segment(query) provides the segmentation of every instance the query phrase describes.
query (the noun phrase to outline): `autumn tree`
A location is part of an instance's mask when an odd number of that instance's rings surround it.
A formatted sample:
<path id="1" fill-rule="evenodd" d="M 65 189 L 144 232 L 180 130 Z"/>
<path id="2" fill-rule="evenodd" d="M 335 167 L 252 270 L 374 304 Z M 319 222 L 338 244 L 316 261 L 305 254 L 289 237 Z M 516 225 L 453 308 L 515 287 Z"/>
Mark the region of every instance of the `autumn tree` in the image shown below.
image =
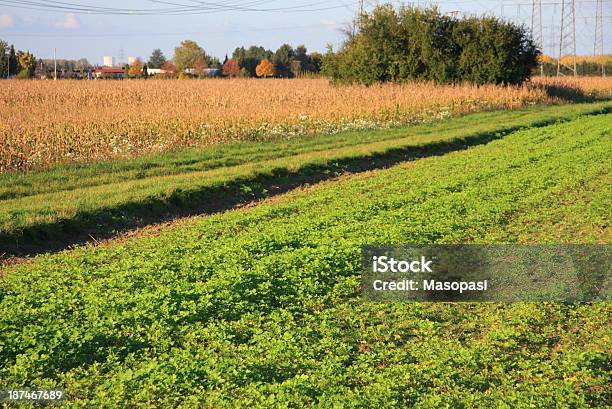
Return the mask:
<path id="1" fill-rule="evenodd" d="M 141 77 L 143 68 L 143 65 L 140 59 L 136 59 L 129 68 L 128 73 L 129 77 L 137 77 L 135 78 Z"/>
<path id="2" fill-rule="evenodd" d="M 164 73 L 164 76 L 168 77 L 172 77 L 176 75 L 177 70 L 175 66 L 172 62 L 173 61 L 167 61 L 162 65 L 161 69 Z"/>
<path id="3" fill-rule="evenodd" d="M 223 66 L 223 75 L 229 77 L 236 77 L 240 75 L 240 66 L 237 60 L 235 59 L 228 59 Z"/>
<path id="4" fill-rule="evenodd" d="M 270 60 L 266 59 L 265 59 L 261 61 L 261 62 L 256 68 L 256 72 L 257 76 L 262 77 L 267 77 L 274 76 L 276 73 L 276 69 L 274 65 Z"/>
<path id="5" fill-rule="evenodd" d="M 34 75 L 36 67 L 36 60 L 34 56 L 29 52 L 18 51 L 17 58 L 20 69 L 20 77 L 26 78 L 30 78 Z"/>
<path id="6" fill-rule="evenodd" d="M 207 63 L 203 56 L 200 56 L 195 60 L 193 65 L 194 73 L 194 74 L 198 76 L 202 76 L 204 74 L 204 70 L 208 67 Z"/>

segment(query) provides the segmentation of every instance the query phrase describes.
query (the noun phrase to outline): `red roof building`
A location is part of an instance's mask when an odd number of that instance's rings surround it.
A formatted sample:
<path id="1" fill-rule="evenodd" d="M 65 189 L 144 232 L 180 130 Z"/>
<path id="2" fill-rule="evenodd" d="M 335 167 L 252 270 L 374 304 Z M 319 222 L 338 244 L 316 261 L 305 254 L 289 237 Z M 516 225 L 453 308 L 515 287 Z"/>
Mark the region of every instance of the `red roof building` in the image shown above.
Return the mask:
<path id="1" fill-rule="evenodd" d="M 125 74 L 125 70 L 123 68 L 109 67 L 100 67 L 102 68 L 97 68 L 94 70 L 94 74 L 96 78 L 124 78 Z"/>

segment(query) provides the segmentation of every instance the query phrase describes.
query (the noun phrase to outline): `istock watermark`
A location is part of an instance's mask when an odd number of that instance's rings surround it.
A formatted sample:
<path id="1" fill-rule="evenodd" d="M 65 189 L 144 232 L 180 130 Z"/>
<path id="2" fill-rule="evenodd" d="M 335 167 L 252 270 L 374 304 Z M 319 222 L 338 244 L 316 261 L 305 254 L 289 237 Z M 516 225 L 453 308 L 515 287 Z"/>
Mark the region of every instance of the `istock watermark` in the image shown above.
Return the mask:
<path id="1" fill-rule="evenodd" d="M 504 244 L 461 244 L 441 245 L 363 246 L 362 296 L 365 301 L 398 302 L 422 301 L 457 302 L 479 302 L 551 301 L 563 302 L 612 301 L 611 245 L 526 245 Z"/>

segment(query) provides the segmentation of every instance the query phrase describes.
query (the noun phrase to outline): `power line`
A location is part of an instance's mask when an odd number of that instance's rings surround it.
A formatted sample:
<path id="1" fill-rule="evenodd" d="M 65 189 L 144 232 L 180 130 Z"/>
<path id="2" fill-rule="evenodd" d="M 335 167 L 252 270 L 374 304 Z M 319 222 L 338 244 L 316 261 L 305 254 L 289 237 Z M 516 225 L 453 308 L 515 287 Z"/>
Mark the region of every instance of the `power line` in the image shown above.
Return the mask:
<path id="1" fill-rule="evenodd" d="M 324 0 L 305 2 L 289 6 L 261 7 L 262 4 L 271 3 L 271 1 L 254 0 L 243 2 L 208 2 L 191 0 L 191 4 L 180 3 L 160 0 L 151 0 L 151 2 L 174 7 L 152 8 L 125 8 L 94 6 L 78 3 L 59 1 L 49 1 L 43 2 L 35 0 L 0 0 L 0 4 L 11 7 L 26 9 L 64 13 L 68 12 L 84 14 L 111 15 L 180 15 L 203 14 L 226 11 L 260 12 L 283 13 L 308 12 L 329 10 L 346 7 L 344 4 L 331 5 L 329 0 Z"/>

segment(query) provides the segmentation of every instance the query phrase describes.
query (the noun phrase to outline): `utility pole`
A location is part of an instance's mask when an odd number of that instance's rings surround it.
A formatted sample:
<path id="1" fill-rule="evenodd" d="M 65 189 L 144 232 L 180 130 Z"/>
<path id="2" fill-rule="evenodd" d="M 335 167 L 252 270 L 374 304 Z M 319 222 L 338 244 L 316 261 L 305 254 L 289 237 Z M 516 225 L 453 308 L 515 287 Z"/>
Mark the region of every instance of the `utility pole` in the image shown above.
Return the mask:
<path id="1" fill-rule="evenodd" d="M 605 66 L 603 58 L 604 50 L 603 22 L 603 0 L 597 0 L 596 7 L 595 30 L 594 53 L 595 58 L 598 54 L 602 58 L 601 63 L 601 72 L 603 77 L 605 77 Z"/>
<path id="2" fill-rule="evenodd" d="M 56 52 L 56 48 L 54 48 L 54 80 L 57 80 L 57 63 Z"/>
<path id="3" fill-rule="evenodd" d="M 544 52 L 543 38 L 542 17 L 542 4 L 541 0 L 533 0 L 532 5 L 532 26 L 531 28 L 533 39 L 535 43 L 542 53 Z M 540 75 L 543 77 L 544 73 L 543 71 L 544 67 L 542 62 L 540 62 Z"/>
<path id="4" fill-rule="evenodd" d="M 358 6 L 357 15 L 352 25 L 352 37 L 355 37 L 359 23 L 360 23 L 364 10 L 364 0 L 360 0 Z"/>
<path id="5" fill-rule="evenodd" d="M 573 73 L 573 77 L 577 75 L 576 58 L 576 36 L 575 13 L 575 0 L 562 0 L 560 39 L 557 69 L 557 76 L 565 75 L 562 72 L 562 66 L 568 69 Z M 571 65 L 564 64 L 560 63 L 563 56 L 570 56 L 571 54 L 573 61 Z"/>

